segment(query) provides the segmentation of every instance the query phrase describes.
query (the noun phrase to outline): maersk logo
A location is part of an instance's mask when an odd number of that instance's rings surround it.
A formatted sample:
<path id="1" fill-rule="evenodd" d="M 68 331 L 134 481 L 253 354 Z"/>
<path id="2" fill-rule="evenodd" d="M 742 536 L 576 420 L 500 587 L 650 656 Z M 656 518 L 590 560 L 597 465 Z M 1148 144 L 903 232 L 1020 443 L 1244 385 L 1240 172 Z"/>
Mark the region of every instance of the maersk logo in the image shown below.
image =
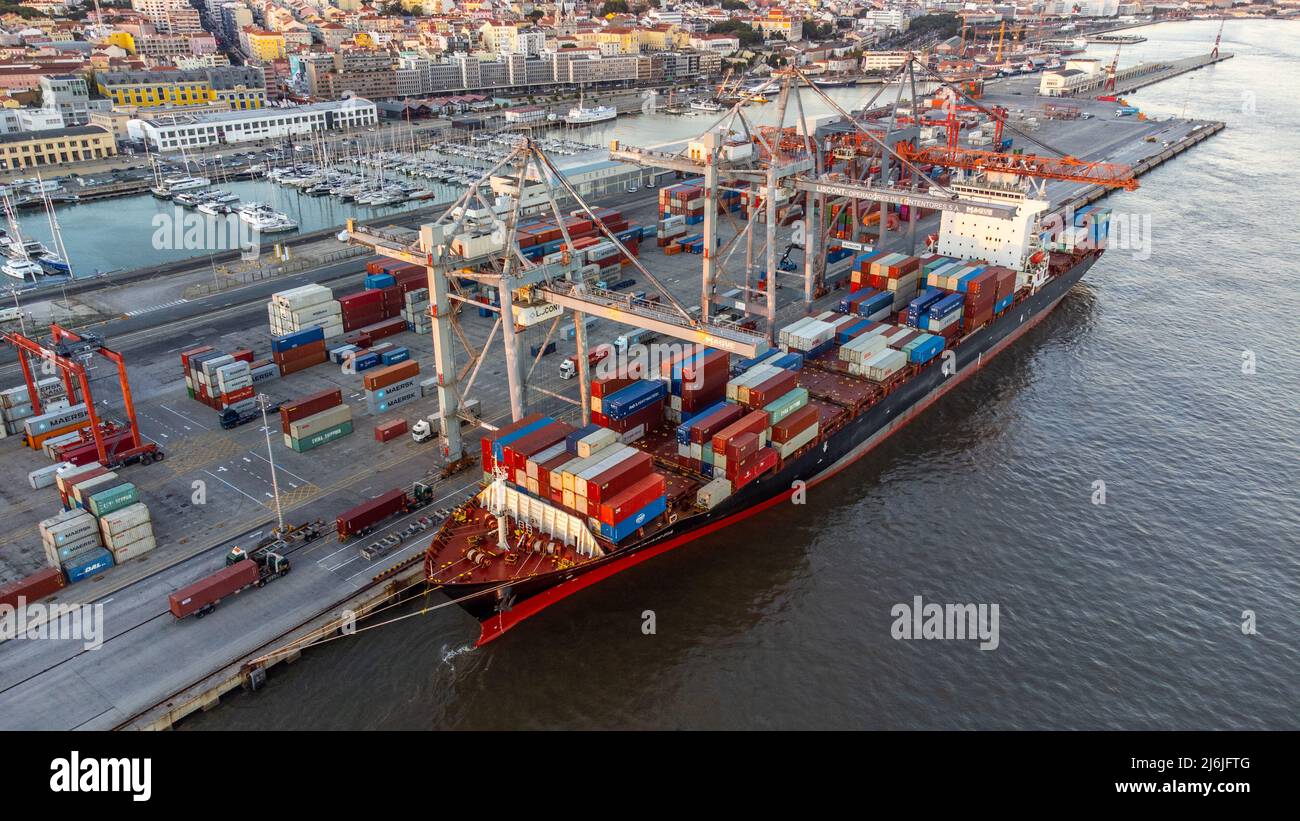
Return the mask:
<path id="1" fill-rule="evenodd" d="M 78 751 L 71 751 L 69 758 L 56 758 L 51 763 L 50 788 L 52 792 L 120 792 L 132 794 L 132 801 L 140 802 L 147 801 L 151 798 L 151 758 L 121 758 L 81 758 Z"/>

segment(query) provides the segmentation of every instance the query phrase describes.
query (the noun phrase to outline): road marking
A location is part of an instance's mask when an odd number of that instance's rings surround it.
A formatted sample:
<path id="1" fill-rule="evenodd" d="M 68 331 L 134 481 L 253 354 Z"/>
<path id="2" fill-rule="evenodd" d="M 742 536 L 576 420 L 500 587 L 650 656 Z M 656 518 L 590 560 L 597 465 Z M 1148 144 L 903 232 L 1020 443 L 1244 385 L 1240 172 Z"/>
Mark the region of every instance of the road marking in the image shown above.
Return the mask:
<path id="1" fill-rule="evenodd" d="M 186 297 L 169 302 L 125 312 L 124 316 L 129 317 L 133 317 L 190 302 Z"/>
<path id="2" fill-rule="evenodd" d="M 204 429 L 208 430 L 211 429 L 186 415 L 172 409 L 164 405 L 159 405 L 160 408 L 176 415 L 187 421 Z M 189 430 L 188 425 L 185 430 Z"/>
<path id="3" fill-rule="evenodd" d="M 205 470 L 203 472 L 226 485 L 247 498 L 256 504 L 260 507 L 264 507 L 264 503 L 240 489 L 236 486 L 209 471 Z"/>
<path id="4" fill-rule="evenodd" d="M 274 467 L 277 471 L 285 473 L 302 482 L 309 482 L 311 481 L 289 471 L 281 466 L 278 465 Z M 269 460 L 268 460 L 255 451 L 248 451 L 261 460 L 270 464 Z"/>

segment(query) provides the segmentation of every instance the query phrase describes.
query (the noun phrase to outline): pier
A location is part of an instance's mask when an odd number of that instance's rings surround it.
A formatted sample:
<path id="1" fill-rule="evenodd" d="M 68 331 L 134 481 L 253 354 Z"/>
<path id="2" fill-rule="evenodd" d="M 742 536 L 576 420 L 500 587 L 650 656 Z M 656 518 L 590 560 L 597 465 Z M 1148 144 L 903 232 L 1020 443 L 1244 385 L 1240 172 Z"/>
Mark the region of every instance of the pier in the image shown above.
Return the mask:
<path id="1" fill-rule="evenodd" d="M 1114 90 L 1106 93 L 1122 94 L 1131 93 L 1141 88 L 1230 59 L 1235 55 L 1231 53 L 1221 53 L 1216 56 L 1211 53 L 1169 62 L 1157 61 L 1142 63 L 1116 72 L 1116 81 Z M 1093 95 L 1102 91 L 1106 83 L 1105 75 L 1096 78 L 1085 85 L 1064 96 L 1080 96 Z"/>

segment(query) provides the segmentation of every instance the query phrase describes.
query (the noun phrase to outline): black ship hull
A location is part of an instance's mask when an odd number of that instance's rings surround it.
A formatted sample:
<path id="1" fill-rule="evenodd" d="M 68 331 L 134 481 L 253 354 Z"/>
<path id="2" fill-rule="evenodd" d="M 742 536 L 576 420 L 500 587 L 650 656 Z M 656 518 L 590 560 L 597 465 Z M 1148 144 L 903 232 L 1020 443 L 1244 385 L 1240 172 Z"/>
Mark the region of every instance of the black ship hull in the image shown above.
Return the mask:
<path id="1" fill-rule="evenodd" d="M 788 499 L 798 481 L 806 488 L 825 481 L 860 458 L 1005 349 L 1046 316 L 1097 261 L 1099 253 L 1084 258 L 1072 268 L 1050 279 L 1037 293 L 1015 305 L 950 350 L 955 357 L 946 368 L 938 365 L 926 368 L 815 447 L 789 459 L 775 472 L 758 478 L 709 511 L 682 518 L 638 542 L 631 543 L 599 559 L 580 566 L 503 585 L 486 583 L 449 585 L 444 588 L 468 612 L 482 623 L 479 645 L 492 640 L 522 620 L 581 589 L 661 553 L 694 540 Z"/>

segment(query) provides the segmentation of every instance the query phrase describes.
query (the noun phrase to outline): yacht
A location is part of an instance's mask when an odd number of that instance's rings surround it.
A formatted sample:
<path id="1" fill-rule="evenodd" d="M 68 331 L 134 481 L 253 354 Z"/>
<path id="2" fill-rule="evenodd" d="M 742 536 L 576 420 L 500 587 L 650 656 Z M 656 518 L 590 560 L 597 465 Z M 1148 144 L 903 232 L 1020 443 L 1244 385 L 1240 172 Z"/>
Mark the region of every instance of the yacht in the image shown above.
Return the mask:
<path id="1" fill-rule="evenodd" d="M 273 211 L 256 213 L 250 218 L 246 220 L 252 227 L 262 233 L 278 233 L 293 230 L 298 227 L 298 223 L 282 213 Z"/>
<path id="2" fill-rule="evenodd" d="M 0 266 L 0 270 L 7 276 L 24 282 L 36 280 L 42 276 L 44 272 L 40 265 L 29 260 L 13 259 Z"/>
<path id="3" fill-rule="evenodd" d="M 171 199 L 177 194 L 182 192 L 205 188 L 210 184 L 210 180 L 203 177 L 175 177 L 162 180 L 159 185 L 151 189 L 154 196 L 163 199 Z"/>

